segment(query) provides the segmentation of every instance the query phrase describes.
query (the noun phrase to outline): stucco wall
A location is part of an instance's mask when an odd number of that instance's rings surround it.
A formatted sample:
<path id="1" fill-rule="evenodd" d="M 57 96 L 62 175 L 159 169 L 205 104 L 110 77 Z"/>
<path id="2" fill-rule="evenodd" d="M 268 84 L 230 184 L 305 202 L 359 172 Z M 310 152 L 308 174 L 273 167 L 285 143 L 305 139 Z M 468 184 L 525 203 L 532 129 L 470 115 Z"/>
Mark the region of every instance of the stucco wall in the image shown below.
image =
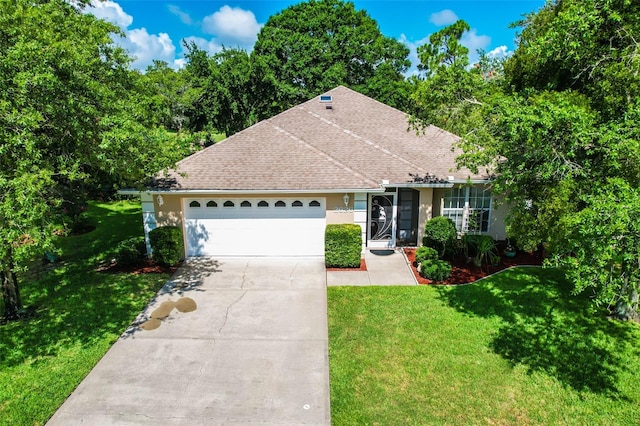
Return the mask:
<path id="1" fill-rule="evenodd" d="M 493 208 L 491 213 L 490 228 L 490 234 L 494 239 L 499 240 L 505 240 L 507 236 L 505 221 L 506 216 L 509 210 L 509 206 L 505 203 L 498 197 L 494 197 L 493 203 Z"/>
<path id="2" fill-rule="evenodd" d="M 433 217 L 433 210 L 434 188 L 420 188 L 419 191 L 420 195 L 419 200 L 420 205 L 419 209 L 418 226 L 418 238 L 417 242 L 418 246 L 422 245 L 422 240 L 424 233 L 424 227 L 426 222 Z"/>
<path id="3" fill-rule="evenodd" d="M 162 198 L 163 202 L 162 206 L 158 206 L 158 196 L 156 195 L 153 197 L 156 215 L 157 227 L 166 226 L 177 226 L 182 228 L 183 220 L 181 203 L 182 197 L 181 195 L 162 194 Z"/>
<path id="4" fill-rule="evenodd" d="M 353 209 L 354 203 L 354 193 L 348 193 L 349 197 L 349 204 L 345 208 L 344 199 L 343 200 L 344 194 L 327 194 L 323 195 L 326 199 L 326 224 L 333 224 L 354 223 L 354 213 Z"/>

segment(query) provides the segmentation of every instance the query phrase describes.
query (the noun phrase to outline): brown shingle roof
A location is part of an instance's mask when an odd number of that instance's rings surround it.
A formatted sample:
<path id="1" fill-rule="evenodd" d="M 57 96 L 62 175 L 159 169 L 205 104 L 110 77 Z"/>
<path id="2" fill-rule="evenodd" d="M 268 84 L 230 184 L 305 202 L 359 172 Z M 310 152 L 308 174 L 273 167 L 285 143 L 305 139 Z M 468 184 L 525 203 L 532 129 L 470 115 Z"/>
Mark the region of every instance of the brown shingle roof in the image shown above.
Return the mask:
<path id="1" fill-rule="evenodd" d="M 467 170 L 455 171 L 455 153 L 450 149 L 458 137 L 434 126 L 428 126 L 420 136 L 408 128 L 407 114 L 340 85 L 325 94 L 332 96 L 331 109 L 326 108 L 327 104 L 315 98 L 250 127 L 222 141 L 184 159 L 177 164 L 177 171 L 170 171 L 164 187 L 175 189 L 204 190 L 305 190 L 368 189 L 379 188 L 383 179 L 398 184 L 408 182 L 410 173 L 421 175 L 429 173 L 445 179 L 453 175 L 456 179 L 477 178 Z M 160 178 L 156 186 L 163 186 Z"/>

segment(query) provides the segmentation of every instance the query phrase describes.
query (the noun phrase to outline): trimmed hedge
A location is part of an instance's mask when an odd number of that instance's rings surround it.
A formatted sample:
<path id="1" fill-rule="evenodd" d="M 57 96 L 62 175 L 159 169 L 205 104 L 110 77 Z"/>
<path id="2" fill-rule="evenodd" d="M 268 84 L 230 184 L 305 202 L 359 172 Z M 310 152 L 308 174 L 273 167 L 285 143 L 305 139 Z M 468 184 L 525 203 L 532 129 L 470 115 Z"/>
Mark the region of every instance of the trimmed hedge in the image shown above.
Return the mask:
<path id="1" fill-rule="evenodd" d="M 362 230 L 360 226 L 355 224 L 330 224 L 326 226 L 325 235 L 325 262 L 327 267 L 358 268 L 361 262 L 362 240 Z"/>
<path id="2" fill-rule="evenodd" d="M 125 266 L 134 265 L 142 261 L 146 255 L 146 245 L 144 236 L 139 236 L 137 237 L 133 237 L 122 241 L 117 244 L 114 250 L 114 257 L 118 265 Z"/>
<path id="3" fill-rule="evenodd" d="M 175 226 L 165 226 L 163 227 L 156 228 L 149 233 L 149 237 L 152 251 L 152 256 L 155 261 L 163 265 L 174 266 L 183 259 L 184 253 L 184 248 L 183 237 L 181 229 Z"/>
<path id="4" fill-rule="evenodd" d="M 419 264 L 419 272 L 421 276 L 430 280 L 435 281 L 442 281 L 450 277 L 452 271 L 452 267 L 450 263 L 446 261 L 440 260 L 427 260 Z"/>

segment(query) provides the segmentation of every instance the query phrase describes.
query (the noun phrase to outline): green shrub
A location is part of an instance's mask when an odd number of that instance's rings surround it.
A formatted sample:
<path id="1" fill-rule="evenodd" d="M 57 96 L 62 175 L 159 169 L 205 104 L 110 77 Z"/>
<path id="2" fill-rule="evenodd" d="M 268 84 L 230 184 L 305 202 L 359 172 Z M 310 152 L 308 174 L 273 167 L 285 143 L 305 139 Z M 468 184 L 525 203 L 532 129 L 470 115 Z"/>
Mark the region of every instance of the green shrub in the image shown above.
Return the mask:
<path id="1" fill-rule="evenodd" d="M 164 265 L 173 266 L 183 259 L 184 253 L 184 245 L 182 232 L 180 228 L 173 226 L 167 226 L 154 229 L 149 233 L 149 237 L 152 251 L 152 256 L 155 261 Z"/>
<path id="2" fill-rule="evenodd" d="M 114 250 L 114 257 L 118 265 L 128 266 L 136 264 L 143 260 L 146 255 L 146 244 L 143 235 L 138 237 L 133 237 L 122 241 L 117 244 Z"/>
<path id="3" fill-rule="evenodd" d="M 434 249 L 430 247 L 423 246 L 416 249 L 415 258 L 416 263 L 419 264 L 427 260 L 438 260 L 438 252 Z"/>
<path id="4" fill-rule="evenodd" d="M 325 262 L 327 267 L 359 267 L 361 262 L 362 240 L 362 230 L 360 226 L 355 224 L 331 224 L 326 226 L 325 235 Z"/>
<path id="5" fill-rule="evenodd" d="M 437 216 L 427 221 L 425 225 L 425 230 L 423 240 L 423 245 L 434 249 L 438 251 L 440 257 L 442 257 L 448 252 L 455 250 L 455 248 L 458 236 L 454 222 L 449 218 L 442 216 Z"/>
<path id="6" fill-rule="evenodd" d="M 430 280 L 435 281 L 442 281 L 450 277 L 452 271 L 452 267 L 450 263 L 446 261 L 435 259 L 437 260 L 426 260 L 419 265 L 419 271 L 421 276 Z"/>
<path id="7" fill-rule="evenodd" d="M 476 266 L 481 267 L 483 263 L 487 264 L 493 264 L 499 261 L 499 257 L 494 239 L 490 236 L 486 235 L 470 235 L 468 234 L 463 236 L 462 240 L 463 248 L 466 257 L 471 259 Z"/>

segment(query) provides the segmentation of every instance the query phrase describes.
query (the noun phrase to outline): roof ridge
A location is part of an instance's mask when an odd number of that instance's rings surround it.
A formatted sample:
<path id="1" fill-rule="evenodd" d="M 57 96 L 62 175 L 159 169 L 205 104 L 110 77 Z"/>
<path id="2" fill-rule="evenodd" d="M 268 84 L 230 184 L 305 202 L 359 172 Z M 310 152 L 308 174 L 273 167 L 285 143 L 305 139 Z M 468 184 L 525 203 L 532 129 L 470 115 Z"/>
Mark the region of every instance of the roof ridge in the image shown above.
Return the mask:
<path id="1" fill-rule="evenodd" d="M 314 152 L 333 164 L 356 177 L 364 180 L 374 185 L 374 186 L 381 184 L 373 180 L 359 172 L 347 166 L 341 162 L 337 160 L 325 152 L 293 134 L 279 126 L 271 123 L 271 118 L 267 120 L 276 131 L 283 133 L 293 140 L 297 142 L 304 147 Z"/>
<path id="2" fill-rule="evenodd" d="M 408 165 L 416 168 L 425 173 L 427 173 L 427 170 L 416 164 L 394 153 L 370 140 L 365 138 L 350 130 L 342 127 L 336 123 L 318 114 L 304 108 L 304 106 L 300 105 L 299 108 L 306 111 L 307 113 L 323 122 L 332 126 L 336 128 L 358 140 L 363 142 L 368 145 L 378 150 L 383 152 L 383 153 Z M 396 110 L 400 112 L 402 111 Z"/>

